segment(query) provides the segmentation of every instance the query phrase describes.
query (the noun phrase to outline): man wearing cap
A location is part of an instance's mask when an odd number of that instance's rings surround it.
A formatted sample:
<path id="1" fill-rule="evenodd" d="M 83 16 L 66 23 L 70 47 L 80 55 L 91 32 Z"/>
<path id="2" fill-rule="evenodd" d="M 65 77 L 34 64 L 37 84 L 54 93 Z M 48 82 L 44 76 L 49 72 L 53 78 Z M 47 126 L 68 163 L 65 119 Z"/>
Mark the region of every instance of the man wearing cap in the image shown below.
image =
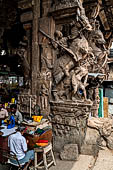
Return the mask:
<path id="1" fill-rule="evenodd" d="M 32 150 L 27 151 L 27 142 L 24 136 L 23 136 L 25 128 L 26 127 L 21 126 L 20 128 L 19 126 L 16 133 L 9 136 L 8 141 L 8 147 L 10 148 L 11 154 L 13 151 L 14 155 L 15 153 L 18 159 L 20 164 L 24 164 L 25 163 L 30 161 L 28 160 L 33 160 L 34 158 L 34 151 Z M 13 163 L 17 163 L 16 161 L 12 160 L 10 161 Z"/>

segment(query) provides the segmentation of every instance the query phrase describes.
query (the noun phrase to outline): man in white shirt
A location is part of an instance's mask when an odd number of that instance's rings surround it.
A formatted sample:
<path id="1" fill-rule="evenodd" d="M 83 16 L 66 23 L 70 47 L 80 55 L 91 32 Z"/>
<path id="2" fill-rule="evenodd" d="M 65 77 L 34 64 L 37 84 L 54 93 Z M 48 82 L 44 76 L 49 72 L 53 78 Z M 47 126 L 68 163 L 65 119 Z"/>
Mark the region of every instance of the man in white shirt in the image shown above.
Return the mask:
<path id="1" fill-rule="evenodd" d="M 9 136 L 8 141 L 8 147 L 10 148 L 11 154 L 13 151 L 14 155 L 15 153 L 18 159 L 20 164 L 22 164 L 28 162 L 30 161 L 28 160 L 33 160 L 34 158 L 34 151 L 32 150 L 27 151 L 27 142 L 23 135 L 25 128 L 26 127 L 21 126 L 20 128 L 19 126 L 16 133 Z M 18 163 L 16 161 L 10 160 L 14 163 Z"/>

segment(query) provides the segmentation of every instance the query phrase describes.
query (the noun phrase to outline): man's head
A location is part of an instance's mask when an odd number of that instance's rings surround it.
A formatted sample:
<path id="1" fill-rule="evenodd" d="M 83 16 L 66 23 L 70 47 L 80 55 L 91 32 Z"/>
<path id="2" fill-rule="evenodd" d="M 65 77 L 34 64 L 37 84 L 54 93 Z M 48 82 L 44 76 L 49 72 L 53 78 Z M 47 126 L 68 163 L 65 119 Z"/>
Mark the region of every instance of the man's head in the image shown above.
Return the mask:
<path id="1" fill-rule="evenodd" d="M 17 131 L 21 133 L 23 135 L 26 128 L 25 126 L 18 126 Z"/>
<path id="2" fill-rule="evenodd" d="M 16 113 L 17 107 L 17 105 L 16 104 L 12 104 L 10 107 L 12 113 Z"/>

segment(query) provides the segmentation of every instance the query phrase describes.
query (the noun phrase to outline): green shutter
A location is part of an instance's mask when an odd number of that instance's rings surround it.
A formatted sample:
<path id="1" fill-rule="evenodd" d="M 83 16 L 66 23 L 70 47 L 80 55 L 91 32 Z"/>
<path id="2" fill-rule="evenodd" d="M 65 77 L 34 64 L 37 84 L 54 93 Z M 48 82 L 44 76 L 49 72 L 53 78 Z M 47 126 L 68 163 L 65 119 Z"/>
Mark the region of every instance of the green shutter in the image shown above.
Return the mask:
<path id="1" fill-rule="evenodd" d="M 100 88 L 99 91 L 100 103 L 99 103 L 98 116 L 100 117 L 104 117 L 103 108 L 103 89 Z"/>

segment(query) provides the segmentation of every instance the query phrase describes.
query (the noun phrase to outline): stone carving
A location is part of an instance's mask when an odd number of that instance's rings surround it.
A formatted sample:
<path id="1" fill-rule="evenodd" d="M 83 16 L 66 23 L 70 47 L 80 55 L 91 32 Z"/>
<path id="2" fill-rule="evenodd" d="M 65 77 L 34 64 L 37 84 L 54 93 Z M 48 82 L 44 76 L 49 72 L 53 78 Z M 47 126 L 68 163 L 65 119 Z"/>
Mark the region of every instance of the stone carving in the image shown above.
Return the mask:
<path id="1" fill-rule="evenodd" d="M 88 19 L 85 14 L 85 9 L 83 8 L 81 0 L 77 0 L 78 5 L 77 12 L 77 18 L 79 22 L 80 20 L 81 25 L 82 23 L 83 28 L 88 29 L 86 30 L 91 30 L 92 28 L 92 26 L 90 24 Z"/>
<path id="2" fill-rule="evenodd" d="M 93 103 L 91 111 L 91 116 L 96 117 L 98 117 L 98 112 L 100 100 L 99 94 L 99 90 L 98 87 L 93 88 L 95 87 L 88 89 L 87 91 L 88 99 L 90 99 Z"/>
<path id="3" fill-rule="evenodd" d="M 85 141 L 89 148 L 89 144 L 93 146 L 94 145 L 94 141 L 96 146 L 97 146 L 96 149 L 98 146 L 98 145 L 103 147 L 103 140 L 104 142 L 104 146 L 106 146 L 110 149 L 112 150 L 113 148 L 113 134 L 112 130 L 113 126 L 113 120 L 110 118 L 96 118 L 92 117 L 94 118 L 88 119 L 88 127 L 89 125 L 88 131 L 90 131 L 89 135 L 88 132 L 86 136 L 88 135 L 88 138 L 85 139 Z M 92 140 L 92 139 L 95 135 L 95 140 Z M 98 132 L 98 136 L 96 135 Z M 87 153 L 87 150 L 86 151 Z"/>
<path id="4" fill-rule="evenodd" d="M 41 105 L 42 110 L 46 110 L 48 106 L 48 97 L 49 93 L 48 89 L 44 83 L 41 85 L 40 95 Z"/>
<path id="5" fill-rule="evenodd" d="M 61 80 L 64 75 L 69 76 L 69 71 L 74 65 L 73 61 L 71 60 L 77 61 L 76 53 L 73 53 L 72 50 L 71 51 L 68 47 L 67 37 L 63 37 L 63 34 L 59 31 L 56 30 L 55 34 L 55 38 L 56 42 L 58 42 L 61 46 L 57 46 L 59 45 L 54 42 L 55 43 L 52 43 L 55 49 L 57 49 L 57 50 L 56 54 L 58 59 L 56 60 L 57 64 L 56 62 L 53 69 L 53 75 L 55 79 L 55 83 L 58 84 Z"/>
<path id="6" fill-rule="evenodd" d="M 70 7 L 74 5 L 74 6 L 77 5 L 77 1 L 75 0 L 68 0 L 70 1 L 62 0 L 54 0 L 52 4 L 53 4 L 53 5 L 56 10 L 59 9 Z"/>
<path id="7" fill-rule="evenodd" d="M 79 147 L 80 147 L 83 142 L 85 136 L 86 124 L 90 109 L 91 105 L 92 104 L 86 104 L 86 105 L 82 103 L 81 104 L 77 102 L 72 103 L 71 101 L 64 102 L 60 101 L 56 102 L 51 102 L 51 115 L 52 113 L 51 121 L 53 125 L 53 135 L 55 135 L 54 138 L 54 149 L 58 151 L 60 151 L 64 145 L 64 143 L 77 143 Z"/>
<path id="8" fill-rule="evenodd" d="M 37 103 L 37 96 L 35 95 L 21 94 L 23 95 L 18 95 L 18 108 L 20 111 L 20 112 L 28 114 L 29 113 L 30 115 L 30 111 L 32 113 L 36 113 L 35 107 Z"/>
<path id="9" fill-rule="evenodd" d="M 92 48 L 94 56 L 95 56 L 95 61 L 96 63 L 93 71 L 95 72 L 99 72 L 104 73 L 103 70 L 104 67 L 107 61 L 108 50 L 106 49 L 105 44 L 106 43 L 102 33 L 100 29 L 99 28 L 99 24 L 100 23 L 96 22 L 94 30 L 93 29 L 90 33 L 89 31 L 88 38 L 89 46 Z M 101 64 L 101 68 L 100 66 Z"/>
<path id="10" fill-rule="evenodd" d="M 89 53 L 91 56 L 91 51 L 90 53 L 91 48 L 89 48 L 88 43 L 84 36 L 81 37 L 83 38 L 78 38 L 76 39 L 72 33 L 69 37 L 69 39 L 65 37 L 62 37 L 62 33 L 59 31 L 55 31 L 56 39 L 59 43 L 59 44 L 63 45 L 64 49 L 57 47 L 59 46 L 55 43 L 55 41 L 53 45 L 55 49 L 57 48 L 56 56 L 57 58 L 54 66 L 53 67 L 54 86 L 54 87 L 53 91 L 55 100 L 61 100 L 62 96 L 63 96 L 67 97 L 65 98 L 68 99 L 70 98 L 65 96 L 67 95 L 69 96 L 69 92 L 72 91 L 73 91 L 72 89 L 66 88 L 69 90 L 64 89 L 64 88 L 59 91 L 56 89 L 55 89 L 58 84 L 64 79 L 64 82 L 67 78 L 68 80 L 68 88 L 72 83 L 72 88 L 74 89 L 74 95 L 77 91 L 79 86 L 83 92 L 84 98 L 85 100 L 86 98 L 86 93 L 85 89 L 87 85 L 88 69 L 84 67 L 88 67 L 88 61 L 84 66 L 76 67 L 77 62 L 86 58 Z M 68 40 L 69 42 L 71 38 L 71 42 L 72 41 L 68 47 Z M 81 81 L 83 77 L 85 81 L 81 82 Z M 67 50 L 65 50 L 66 47 Z M 67 52 L 68 49 L 68 54 Z M 71 70 L 73 71 L 70 71 Z"/>
<path id="11" fill-rule="evenodd" d="M 79 21 L 82 25 L 82 26 L 86 28 L 84 29 L 91 30 L 92 28 L 88 20 L 88 19 L 85 14 L 85 10 L 82 5 L 82 1 L 80 0 L 70 0 L 68 1 L 64 0 L 60 0 L 56 1 L 56 0 L 53 2 L 53 5 L 56 10 L 59 9 L 73 7 L 77 7 L 76 13 L 76 17 L 77 21 Z"/>
<path id="12" fill-rule="evenodd" d="M 86 90 L 85 89 L 88 84 L 87 83 L 88 74 L 87 63 L 83 66 L 80 66 L 78 69 L 77 67 L 72 76 L 72 86 L 74 90 L 73 91 L 74 96 L 76 94 L 78 89 L 81 90 L 82 90 L 84 99 L 86 99 Z M 82 83 L 82 81 L 83 77 L 84 79 Z"/>
<path id="13" fill-rule="evenodd" d="M 85 37 L 81 34 L 80 36 L 75 39 L 74 37 L 72 43 L 71 42 L 69 48 L 74 52 L 72 53 L 76 54 L 77 58 L 76 56 L 77 60 L 78 61 L 85 58 L 89 52 L 89 47 L 88 42 Z M 71 36 L 73 36 L 72 33 Z"/>
<path id="14" fill-rule="evenodd" d="M 52 51 L 52 62 L 48 61 L 48 57 L 51 53 L 47 51 L 48 55 L 44 54 L 43 49 L 41 57 L 42 65 L 41 72 L 45 66 L 45 73 L 43 70 L 43 74 L 46 74 L 46 69 L 51 72 L 52 77 L 51 80 L 51 87 L 50 92 L 48 98 L 51 93 L 50 100 L 51 115 L 51 120 L 53 127 L 53 136 L 54 146 L 55 150 L 60 151 L 66 143 L 77 144 L 80 151 L 86 134 L 87 121 L 90 112 L 94 118 L 98 116 L 99 99 L 98 88 L 100 83 L 104 80 L 105 76 L 105 72 L 107 68 L 107 58 L 108 50 L 105 39 L 98 21 L 98 17 L 100 9 L 100 5 L 97 3 L 93 4 L 95 8 L 89 9 L 90 13 L 86 16 L 85 11 L 85 2 L 81 0 L 68 0 L 70 1 L 62 0 L 52 1 L 50 14 L 53 20 L 54 29 L 47 34 L 44 32 L 42 27 L 40 31 L 46 40 L 48 38 L 47 45 Z M 95 76 L 96 72 L 98 74 Z"/>
<path id="15" fill-rule="evenodd" d="M 63 151 L 60 153 L 60 156 L 61 160 L 66 160 L 73 161 L 78 160 L 78 148 L 77 144 L 66 144 L 64 147 Z"/>
<path id="16" fill-rule="evenodd" d="M 109 118 L 104 119 L 106 118 L 94 118 L 94 117 L 88 120 L 88 126 L 91 127 L 98 129 L 101 135 L 105 137 L 107 137 L 111 135 L 112 129 L 113 120 Z"/>

